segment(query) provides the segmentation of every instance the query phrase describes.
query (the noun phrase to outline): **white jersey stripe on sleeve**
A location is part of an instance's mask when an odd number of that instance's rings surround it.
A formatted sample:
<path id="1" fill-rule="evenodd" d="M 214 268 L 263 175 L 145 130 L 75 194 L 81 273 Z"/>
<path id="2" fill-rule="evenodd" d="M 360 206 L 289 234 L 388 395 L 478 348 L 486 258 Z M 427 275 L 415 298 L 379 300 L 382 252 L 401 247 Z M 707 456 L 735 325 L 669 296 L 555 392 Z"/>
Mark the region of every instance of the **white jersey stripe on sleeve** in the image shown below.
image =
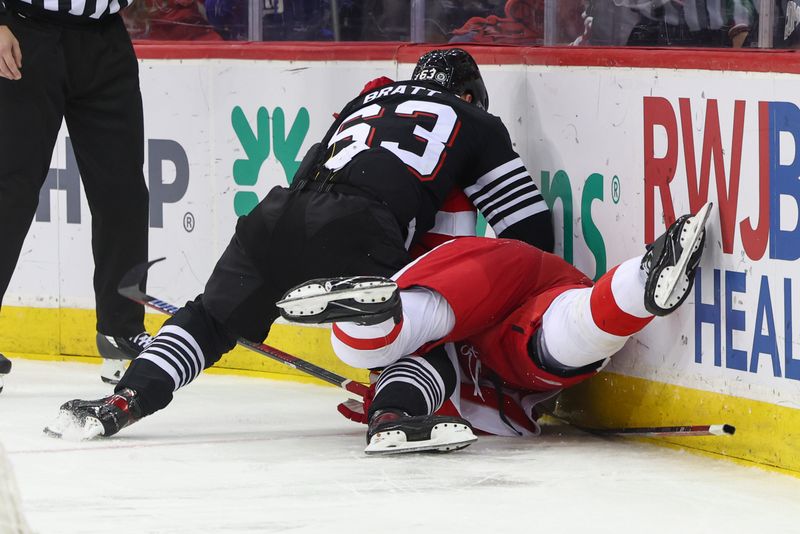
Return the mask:
<path id="1" fill-rule="evenodd" d="M 527 182 L 521 184 L 497 198 L 488 203 L 476 203 L 481 209 L 482 213 L 486 215 L 487 219 L 490 218 L 491 214 L 498 211 L 502 211 L 518 203 L 522 199 L 526 199 L 541 195 L 533 182 Z"/>
<path id="2" fill-rule="evenodd" d="M 473 200 L 476 205 L 479 205 L 484 202 L 503 188 L 515 182 L 518 182 L 522 185 L 535 185 L 535 184 L 527 171 L 523 169 L 523 171 L 507 178 L 501 181 L 498 181 L 490 187 L 480 190 L 475 190 L 476 197 Z M 472 195 L 469 191 L 467 194 L 472 198 Z M 522 179 L 528 177 L 527 181 Z"/>
<path id="3" fill-rule="evenodd" d="M 511 199 L 511 201 L 495 208 L 494 206 L 486 209 L 485 212 L 485 216 L 488 221 L 496 220 L 500 214 L 504 218 L 511 214 L 506 212 L 510 211 L 515 212 L 521 210 L 530 205 L 535 205 L 539 203 L 544 203 L 543 199 L 538 191 L 534 191 L 519 195 Z M 515 208 L 514 209 L 514 205 L 519 207 Z M 521 204 L 525 206 L 519 206 Z"/>
<path id="4" fill-rule="evenodd" d="M 496 180 L 518 169 L 524 169 L 524 165 L 520 157 L 517 158 L 497 167 L 491 171 L 478 178 L 474 185 L 465 188 L 465 191 L 468 196 L 471 196 L 477 192 L 485 188 Z"/>

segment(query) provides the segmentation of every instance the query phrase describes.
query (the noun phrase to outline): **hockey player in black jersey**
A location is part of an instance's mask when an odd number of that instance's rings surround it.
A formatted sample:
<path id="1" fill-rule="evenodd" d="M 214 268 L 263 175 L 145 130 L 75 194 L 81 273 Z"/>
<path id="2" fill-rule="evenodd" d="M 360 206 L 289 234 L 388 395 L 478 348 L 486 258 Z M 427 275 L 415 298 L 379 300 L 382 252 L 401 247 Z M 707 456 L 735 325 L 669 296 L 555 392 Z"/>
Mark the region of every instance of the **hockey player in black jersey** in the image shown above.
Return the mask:
<path id="1" fill-rule="evenodd" d="M 421 235 L 435 227 L 440 206 L 453 190 L 461 190 L 486 218 L 498 236 L 519 239 L 548 251 L 553 249 L 553 232 L 549 209 L 516 151 L 501 120 L 487 112 L 489 97 L 475 60 L 462 49 L 433 50 L 419 59 L 411 80 L 370 87 L 344 107 L 326 134 L 304 157 L 290 188 L 276 187 L 246 216 L 239 219 L 234 236 L 215 267 L 202 293 L 168 320 L 153 341 L 130 366 L 111 396 L 95 401 L 69 401 L 62 406 L 58 421 L 48 429 L 57 436 L 65 425 L 78 425 L 86 437 L 109 436 L 135 421 L 167 406 L 176 390 L 188 384 L 233 347 L 238 336 L 257 342 L 264 339 L 279 311 L 275 304 L 288 289 L 310 279 L 358 274 L 390 276 L 410 261 L 408 250 Z"/>

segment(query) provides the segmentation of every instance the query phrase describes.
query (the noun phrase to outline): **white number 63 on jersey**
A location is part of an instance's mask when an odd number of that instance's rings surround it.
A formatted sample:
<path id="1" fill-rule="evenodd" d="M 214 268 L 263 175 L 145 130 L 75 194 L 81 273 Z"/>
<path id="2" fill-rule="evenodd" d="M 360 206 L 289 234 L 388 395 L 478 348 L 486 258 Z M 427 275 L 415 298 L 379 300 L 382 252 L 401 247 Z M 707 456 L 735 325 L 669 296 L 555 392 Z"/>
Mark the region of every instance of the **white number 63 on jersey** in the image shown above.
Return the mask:
<path id="1" fill-rule="evenodd" d="M 399 104 L 393 113 L 399 117 L 406 117 L 412 120 L 422 116 L 432 117 L 436 120 L 431 131 L 417 124 L 412 134 L 426 142 L 425 151 L 420 155 L 401 148 L 398 142 L 390 141 L 382 141 L 379 146 L 389 150 L 419 175 L 420 179 L 424 180 L 434 174 L 441 160 L 445 148 L 449 142 L 458 122 L 456 112 L 449 106 L 429 101 L 411 100 Z M 382 117 L 387 110 L 378 104 L 372 104 L 361 109 L 347 117 L 342 123 L 339 130 L 329 141 L 329 147 L 338 142 L 352 139 L 352 143 L 325 163 L 325 167 L 334 170 L 341 169 L 357 154 L 371 147 L 375 128 L 367 122 L 371 119 Z"/>

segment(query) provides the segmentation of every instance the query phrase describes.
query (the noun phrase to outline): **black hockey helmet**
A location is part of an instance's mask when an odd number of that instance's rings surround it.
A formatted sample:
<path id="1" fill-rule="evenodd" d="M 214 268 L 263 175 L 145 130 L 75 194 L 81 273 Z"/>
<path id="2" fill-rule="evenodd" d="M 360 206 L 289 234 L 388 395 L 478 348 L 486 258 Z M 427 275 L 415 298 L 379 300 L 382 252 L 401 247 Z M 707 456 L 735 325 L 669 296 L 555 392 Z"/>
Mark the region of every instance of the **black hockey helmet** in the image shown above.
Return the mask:
<path id="1" fill-rule="evenodd" d="M 412 80 L 427 81 L 433 82 L 458 95 L 468 93 L 472 95 L 474 104 L 483 109 L 488 110 L 489 101 L 487 91 L 476 62 L 468 52 L 459 48 L 436 49 L 423 55 L 418 61 L 412 75 Z"/>

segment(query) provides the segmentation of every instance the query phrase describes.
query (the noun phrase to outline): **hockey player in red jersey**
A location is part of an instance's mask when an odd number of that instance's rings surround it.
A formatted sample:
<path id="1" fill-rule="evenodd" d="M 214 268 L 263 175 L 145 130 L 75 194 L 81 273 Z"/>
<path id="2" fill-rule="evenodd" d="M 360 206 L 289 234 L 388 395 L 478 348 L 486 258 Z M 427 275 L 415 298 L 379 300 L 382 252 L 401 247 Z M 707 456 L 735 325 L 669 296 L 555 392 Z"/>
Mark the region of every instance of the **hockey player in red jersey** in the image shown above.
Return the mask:
<path id="1" fill-rule="evenodd" d="M 706 222 L 711 205 L 707 204 L 694 216 L 682 216 L 639 257 L 629 259 L 602 276 L 596 284 L 564 260 L 519 241 L 466 237 L 446 242 L 394 275 L 394 283 L 374 277 L 315 280 L 292 289 L 278 305 L 286 319 L 304 322 L 332 322 L 332 343 L 339 358 L 358 368 L 382 368 L 361 422 L 369 422 L 367 453 L 387 453 L 434 449 L 451 450 L 464 447 L 476 440 L 471 428 L 499 435 L 538 434 L 536 406 L 563 389 L 595 375 L 628 338 L 649 324 L 656 315 L 669 315 L 688 297 L 703 249 Z M 339 410 L 358 421 L 361 414 L 347 403 Z"/>
<path id="2" fill-rule="evenodd" d="M 239 219 L 232 241 L 218 261 L 203 293 L 174 314 L 147 348 L 134 360 L 111 396 L 93 401 L 75 400 L 63 404 L 57 423 L 48 427 L 49 434 L 59 436 L 64 425 L 75 425 L 87 437 L 112 435 L 129 424 L 167 406 L 178 389 L 184 387 L 234 346 L 238 337 L 260 343 L 279 314 L 275 304 L 289 288 L 313 278 L 349 275 L 354 272 L 388 277 L 410 262 L 409 249 L 418 245 L 419 236 L 436 228 L 439 209 L 454 195 L 478 208 L 499 236 L 521 240 L 552 250 L 553 233 L 549 210 L 518 154 L 514 151 L 508 131 L 499 118 L 488 113 L 489 97 L 475 60 L 466 51 L 455 48 L 429 52 L 420 59 L 410 80 L 377 83 L 348 103 L 338 115 L 321 142 L 313 146 L 305 156 L 289 188 L 276 187 L 246 216 Z"/>

